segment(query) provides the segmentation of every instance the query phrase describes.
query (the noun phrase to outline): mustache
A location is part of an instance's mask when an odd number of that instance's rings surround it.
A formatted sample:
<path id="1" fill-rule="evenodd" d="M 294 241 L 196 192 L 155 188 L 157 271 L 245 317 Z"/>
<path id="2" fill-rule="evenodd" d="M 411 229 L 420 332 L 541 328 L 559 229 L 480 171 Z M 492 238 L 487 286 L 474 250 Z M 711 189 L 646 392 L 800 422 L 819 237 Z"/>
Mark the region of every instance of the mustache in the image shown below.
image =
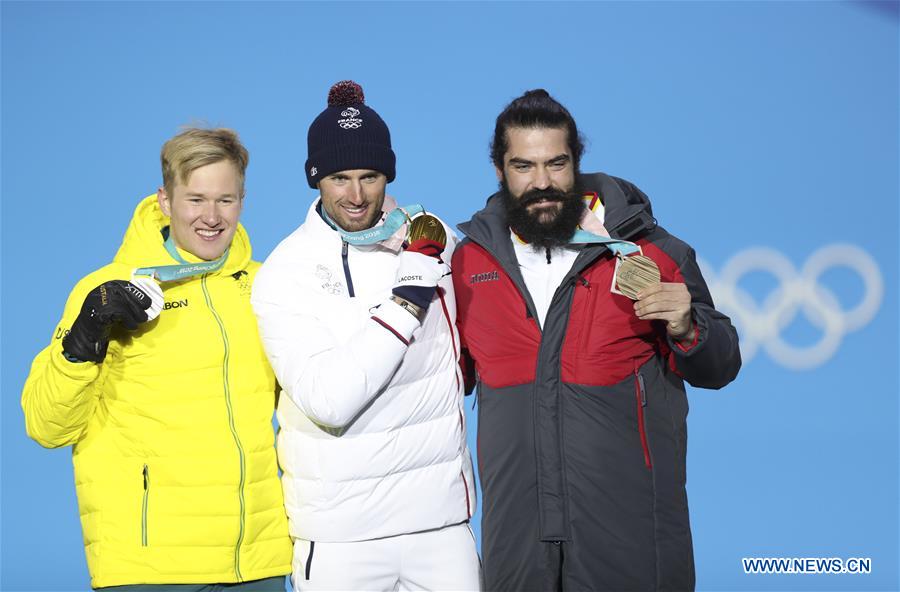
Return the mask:
<path id="1" fill-rule="evenodd" d="M 548 189 L 540 190 L 534 189 L 525 193 L 517 200 L 520 207 L 526 207 L 532 204 L 544 201 L 561 201 L 570 198 L 571 194 L 569 193 L 553 189 Z"/>

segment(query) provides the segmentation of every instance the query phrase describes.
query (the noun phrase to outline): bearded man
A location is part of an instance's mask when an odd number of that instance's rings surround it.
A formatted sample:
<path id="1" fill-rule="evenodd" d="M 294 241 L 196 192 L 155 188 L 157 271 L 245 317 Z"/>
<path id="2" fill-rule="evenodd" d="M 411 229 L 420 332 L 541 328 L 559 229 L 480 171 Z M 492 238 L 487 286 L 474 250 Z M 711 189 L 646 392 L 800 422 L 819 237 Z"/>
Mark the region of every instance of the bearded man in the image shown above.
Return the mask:
<path id="1" fill-rule="evenodd" d="M 685 481 L 687 399 L 683 381 L 703 388 L 721 388 L 735 378 L 741 364 L 736 331 L 727 317 L 716 310 L 690 247 L 655 223 L 647 197 L 632 183 L 603 174 L 580 175 L 579 168 L 583 145 L 572 115 L 544 90 L 533 90 L 512 101 L 497 118 L 491 155 L 501 187 L 461 230 L 466 236 L 452 257 L 460 334 L 467 370 L 467 392 L 478 383 L 478 457 L 484 495 L 482 525 L 485 590 L 602 590 L 693 589 L 695 580 Z"/>

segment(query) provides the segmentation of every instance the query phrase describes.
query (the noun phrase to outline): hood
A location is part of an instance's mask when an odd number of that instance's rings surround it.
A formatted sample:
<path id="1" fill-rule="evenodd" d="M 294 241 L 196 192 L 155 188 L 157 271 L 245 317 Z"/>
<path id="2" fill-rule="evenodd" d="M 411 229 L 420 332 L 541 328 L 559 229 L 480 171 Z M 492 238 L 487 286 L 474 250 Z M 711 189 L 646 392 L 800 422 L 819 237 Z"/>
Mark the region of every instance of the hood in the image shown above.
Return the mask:
<path id="1" fill-rule="evenodd" d="M 165 250 L 162 230 L 169 225 L 169 219 L 159 207 L 156 193 L 141 200 L 136 208 L 121 245 L 114 258 L 114 262 L 137 268 L 165 265 L 173 265 L 179 263 Z M 231 274 L 245 268 L 251 260 L 252 251 L 249 238 L 243 226 L 239 222 L 225 264 L 215 274 Z M 179 249 L 179 253 L 189 262 L 200 262 L 196 256 Z"/>
<path id="2" fill-rule="evenodd" d="M 581 185 L 586 193 L 595 192 L 600 195 L 605 209 L 604 224 L 611 237 L 632 241 L 642 233 L 655 227 L 657 221 L 653 218 L 651 205 L 646 195 L 630 182 L 601 173 L 589 173 L 580 176 Z M 505 244 L 509 243 L 509 230 L 502 198 L 499 191 L 489 197 L 484 208 L 473 215 L 470 220 L 457 226 L 460 231 L 472 240 L 501 253 L 506 251 Z"/>

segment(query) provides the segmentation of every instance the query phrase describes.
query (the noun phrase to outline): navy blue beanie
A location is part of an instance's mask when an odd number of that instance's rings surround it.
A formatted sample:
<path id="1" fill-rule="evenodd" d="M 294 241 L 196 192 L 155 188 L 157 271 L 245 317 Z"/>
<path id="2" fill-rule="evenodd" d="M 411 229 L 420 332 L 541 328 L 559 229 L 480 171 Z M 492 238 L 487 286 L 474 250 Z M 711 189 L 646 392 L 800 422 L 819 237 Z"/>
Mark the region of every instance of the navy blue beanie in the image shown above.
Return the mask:
<path id="1" fill-rule="evenodd" d="M 305 168 L 309 186 L 315 189 L 320 180 L 330 174 L 344 170 L 369 169 L 383 173 L 389 182 L 394 181 L 396 157 L 392 150 L 389 129 L 379 115 L 364 103 L 364 95 L 361 87 L 353 81 L 346 80 L 333 84 L 328 95 L 328 106 L 311 124 L 308 133 L 308 157 Z"/>

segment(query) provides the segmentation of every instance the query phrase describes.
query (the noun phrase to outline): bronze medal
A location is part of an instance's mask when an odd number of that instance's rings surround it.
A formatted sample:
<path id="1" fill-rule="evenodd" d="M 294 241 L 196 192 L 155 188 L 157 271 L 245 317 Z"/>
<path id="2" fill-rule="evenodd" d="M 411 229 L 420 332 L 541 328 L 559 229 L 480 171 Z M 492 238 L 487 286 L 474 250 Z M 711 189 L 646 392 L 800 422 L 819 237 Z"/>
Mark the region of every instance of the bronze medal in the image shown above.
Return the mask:
<path id="1" fill-rule="evenodd" d="M 445 229 L 439 220 L 434 216 L 427 214 L 423 214 L 413 219 L 409 226 L 408 237 L 408 242 L 412 243 L 419 239 L 424 238 L 436 242 L 442 247 L 446 246 L 447 239 Z"/>
<path id="2" fill-rule="evenodd" d="M 620 258 L 616 273 L 616 288 L 624 295 L 633 300 L 637 300 L 637 293 L 648 286 L 660 282 L 661 275 L 658 267 L 654 261 L 645 255 L 634 255 Z"/>

